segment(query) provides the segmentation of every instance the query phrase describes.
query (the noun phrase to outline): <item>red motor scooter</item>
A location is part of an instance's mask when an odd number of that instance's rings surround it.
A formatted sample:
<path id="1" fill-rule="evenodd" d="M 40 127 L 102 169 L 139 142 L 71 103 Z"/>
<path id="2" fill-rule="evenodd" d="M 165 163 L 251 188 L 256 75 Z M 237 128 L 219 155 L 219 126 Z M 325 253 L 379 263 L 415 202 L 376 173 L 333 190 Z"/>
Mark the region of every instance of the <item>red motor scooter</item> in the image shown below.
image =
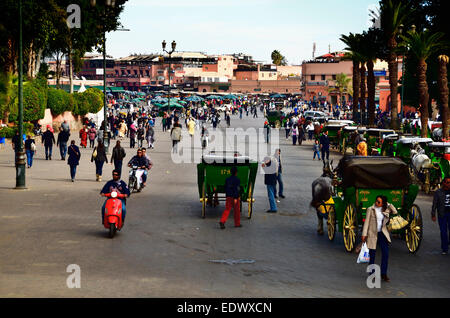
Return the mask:
<path id="1" fill-rule="evenodd" d="M 109 229 L 109 238 L 113 238 L 117 230 L 120 231 L 123 225 L 122 220 L 122 203 L 121 198 L 126 198 L 126 194 L 120 194 L 114 191 L 104 195 L 108 198 L 105 206 L 104 225 L 105 228 Z"/>

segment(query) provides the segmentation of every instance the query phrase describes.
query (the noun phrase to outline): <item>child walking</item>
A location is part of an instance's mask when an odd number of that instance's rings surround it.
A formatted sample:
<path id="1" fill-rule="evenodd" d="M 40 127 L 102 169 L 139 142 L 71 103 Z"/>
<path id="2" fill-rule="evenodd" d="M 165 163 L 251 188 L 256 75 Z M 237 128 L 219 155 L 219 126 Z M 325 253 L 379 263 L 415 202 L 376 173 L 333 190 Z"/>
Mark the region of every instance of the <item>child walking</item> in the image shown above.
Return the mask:
<path id="1" fill-rule="evenodd" d="M 314 161 L 317 154 L 318 157 L 319 162 L 321 160 L 320 155 L 320 148 L 319 141 L 317 140 L 315 140 L 315 145 L 314 143 L 313 148 L 314 154 L 313 159 Z"/>

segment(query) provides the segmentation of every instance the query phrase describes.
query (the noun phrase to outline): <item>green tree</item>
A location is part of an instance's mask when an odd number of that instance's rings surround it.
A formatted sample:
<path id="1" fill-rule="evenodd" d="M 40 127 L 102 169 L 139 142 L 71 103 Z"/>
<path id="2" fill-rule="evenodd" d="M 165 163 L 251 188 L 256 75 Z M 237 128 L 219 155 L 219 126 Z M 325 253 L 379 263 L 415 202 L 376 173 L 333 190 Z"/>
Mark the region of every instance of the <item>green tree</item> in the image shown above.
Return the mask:
<path id="1" fill-rule="evenodd" d="M 278 50 L 274 50 L 271 54 L 272 63 L 278 66 L 283 66 L 287 65 L 287 61 L 286 59 Z"/>
<path id="2" fill-rule="evenodd" d="M 421 32 L 415 32 L 414 30 L 409 32 L 407 36 L 402 36 L 403 41 L 400 46 L 404 47 L 408 47 L 410 52 L 418 60 L 417 71 L 419 99 L 420 102 L 419 109 L 421 113 L 421 124 L 422 128 L 421 133 L 421 137 L 427 137 L 428 129 L 429 107 L 429 96 L 427 79 L 426 75 L 427 71 L 427 61 L 429 57 L 443 48 L 444 44 L 442 40 L 445 34 L 441 33 L 434 33 L 429 30 Z"/>

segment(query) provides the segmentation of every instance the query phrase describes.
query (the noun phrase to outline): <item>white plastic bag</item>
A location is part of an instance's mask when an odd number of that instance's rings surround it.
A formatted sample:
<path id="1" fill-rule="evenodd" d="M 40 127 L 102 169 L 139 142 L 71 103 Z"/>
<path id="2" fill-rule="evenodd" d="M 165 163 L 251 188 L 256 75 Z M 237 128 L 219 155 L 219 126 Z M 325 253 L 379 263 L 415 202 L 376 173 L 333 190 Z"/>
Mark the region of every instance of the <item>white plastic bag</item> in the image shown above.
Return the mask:
<path id="1" fill-rule="evenodd" d="M 358 257 L 357 261 L 358 265 L 360 263 L 369 263 L 370 259 L 369 250 L 366 243 L 363 243 L 361 250 Z"/>

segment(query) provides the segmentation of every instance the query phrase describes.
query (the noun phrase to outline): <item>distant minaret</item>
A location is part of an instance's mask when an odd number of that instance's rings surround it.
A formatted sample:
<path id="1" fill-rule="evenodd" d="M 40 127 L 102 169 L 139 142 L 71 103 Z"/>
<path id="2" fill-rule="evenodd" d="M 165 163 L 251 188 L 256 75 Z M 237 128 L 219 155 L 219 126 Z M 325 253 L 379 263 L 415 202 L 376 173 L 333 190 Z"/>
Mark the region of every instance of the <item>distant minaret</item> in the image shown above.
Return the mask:
<path id="1" fill-rule="evenodd" d="M 316 44 L 314 41 L 313 46 L 313 51 L 312 58 L 314 59 L 315 58 Z"/>
<path id="2" fill-rule="evenodd" d="M 328 46 L 329 50 L 329 54 L 331 54 L 331 48 L 330 43 Z"/>

